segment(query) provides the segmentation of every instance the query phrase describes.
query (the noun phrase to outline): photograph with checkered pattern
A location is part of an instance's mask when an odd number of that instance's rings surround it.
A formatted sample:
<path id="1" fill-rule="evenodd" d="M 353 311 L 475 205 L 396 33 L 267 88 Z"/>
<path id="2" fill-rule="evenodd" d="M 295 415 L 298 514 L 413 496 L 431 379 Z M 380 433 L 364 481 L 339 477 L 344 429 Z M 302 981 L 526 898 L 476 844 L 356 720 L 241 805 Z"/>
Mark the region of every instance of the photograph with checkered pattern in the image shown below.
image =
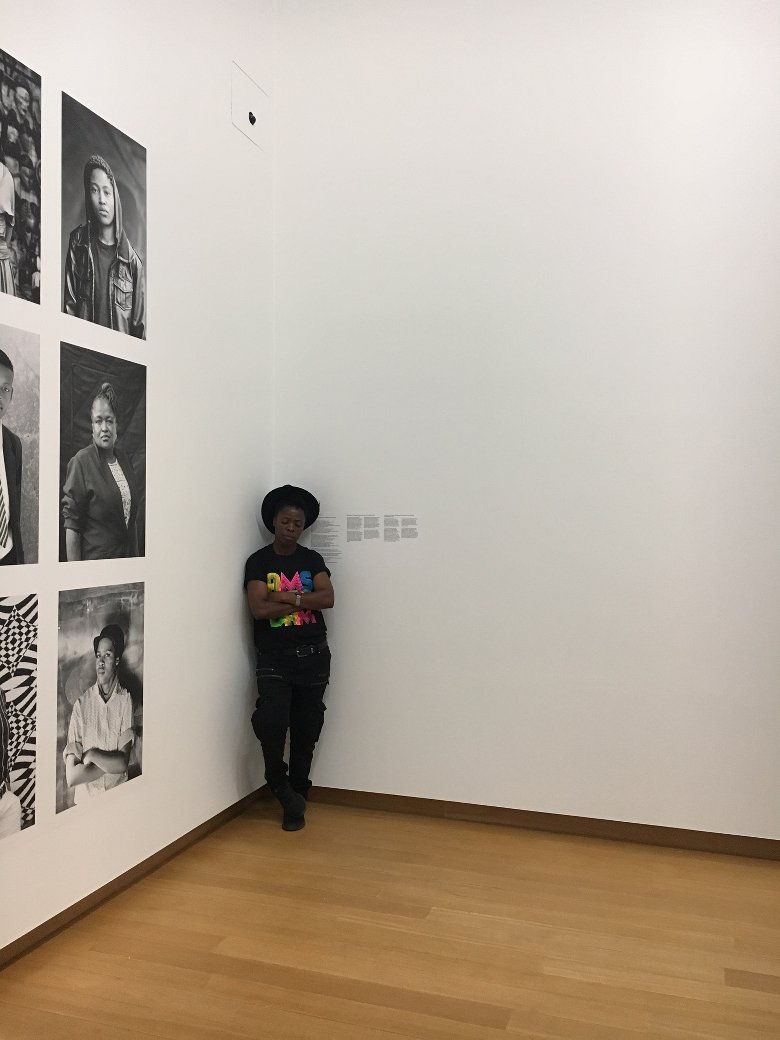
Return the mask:
<path id="1" fill-rule="evenodd" d="M 0 598 L 0 840 L 31 826 L 35 821 L 36 721 L 37 683 L 38 601 L 36 595 Z"/>

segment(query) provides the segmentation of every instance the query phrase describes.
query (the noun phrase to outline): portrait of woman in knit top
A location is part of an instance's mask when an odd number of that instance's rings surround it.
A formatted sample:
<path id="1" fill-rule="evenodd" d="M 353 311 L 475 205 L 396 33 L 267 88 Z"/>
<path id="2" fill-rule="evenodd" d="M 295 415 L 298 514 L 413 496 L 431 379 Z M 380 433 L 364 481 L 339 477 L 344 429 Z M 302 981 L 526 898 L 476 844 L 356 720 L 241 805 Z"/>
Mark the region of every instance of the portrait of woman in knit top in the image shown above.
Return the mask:
<path id="1" fill-rule="evenodd" d="M 61 346 L 60 383 L 59 558 L 62 562 L 145 556 L 146 484 L 146 366 L 131 361 L 63 342 Z"/>
<path id="2" fill-rule="evenodd" d="M 92 442 L 76 453 L 69 462 L 63 492 L 63 518 L 68 561 L 139 556 L 136 523 L 139 500 L 139 487 L 130 457 L 116 446 L 119 433 L 117 396 L 112 384 L 103 381 L 91 404 Z"/>

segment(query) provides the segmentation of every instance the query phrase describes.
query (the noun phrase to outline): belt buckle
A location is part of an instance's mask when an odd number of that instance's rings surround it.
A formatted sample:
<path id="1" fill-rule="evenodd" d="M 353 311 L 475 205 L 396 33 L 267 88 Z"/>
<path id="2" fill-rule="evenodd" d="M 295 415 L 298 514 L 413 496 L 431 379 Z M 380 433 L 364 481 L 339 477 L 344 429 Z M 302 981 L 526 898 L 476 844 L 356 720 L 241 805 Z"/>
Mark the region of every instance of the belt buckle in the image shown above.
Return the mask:
<path id="1" fill-rule="evenodd" d="M 296 654 L 299 658 L 309 656 L 313 652 L 310 646 L 307 645 L 305 646 L 296 647 Z"/>

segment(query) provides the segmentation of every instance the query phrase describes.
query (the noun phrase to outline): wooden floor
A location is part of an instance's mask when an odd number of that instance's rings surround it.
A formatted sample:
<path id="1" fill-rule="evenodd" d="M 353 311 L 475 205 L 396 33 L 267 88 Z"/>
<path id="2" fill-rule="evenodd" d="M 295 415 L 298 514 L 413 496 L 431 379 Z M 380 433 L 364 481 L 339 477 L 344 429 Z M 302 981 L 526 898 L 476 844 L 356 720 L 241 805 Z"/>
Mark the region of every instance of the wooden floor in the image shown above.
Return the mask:
<path id="1" fill-rule="evenodd" d="M 258 801 L 247 812 L 0 973 L 0 1037 L 4 1040 L 100 1040 L 256 1038 L 275 1040 L 386 1040 L 399 1037 L 431 1040 L 709 1038 L 780 1039 L 780 864 L 770 862 L 542 834 L 503 827 L 313 804 L 304 831 L 285 834 L 273 804 Z"/>

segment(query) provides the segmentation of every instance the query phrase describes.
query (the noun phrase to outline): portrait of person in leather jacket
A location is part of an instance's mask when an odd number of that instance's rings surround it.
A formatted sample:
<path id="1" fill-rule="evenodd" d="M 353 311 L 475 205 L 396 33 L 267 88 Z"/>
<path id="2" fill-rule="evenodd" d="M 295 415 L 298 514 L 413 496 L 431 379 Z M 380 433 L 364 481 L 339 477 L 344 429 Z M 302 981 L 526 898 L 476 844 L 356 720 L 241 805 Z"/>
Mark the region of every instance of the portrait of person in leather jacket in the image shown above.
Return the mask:
<path id="1" fill-rule="evenodd" d="M 121 198 L 115 176 L 107 161 L 95 153 L 85 163 L 83 174 L 85 221 L 70 233 L 65 265 L 64 312 L 141 339 L 146 339 L 146 293 L 143 263 L 130 242 L 123 225 Z"/>

